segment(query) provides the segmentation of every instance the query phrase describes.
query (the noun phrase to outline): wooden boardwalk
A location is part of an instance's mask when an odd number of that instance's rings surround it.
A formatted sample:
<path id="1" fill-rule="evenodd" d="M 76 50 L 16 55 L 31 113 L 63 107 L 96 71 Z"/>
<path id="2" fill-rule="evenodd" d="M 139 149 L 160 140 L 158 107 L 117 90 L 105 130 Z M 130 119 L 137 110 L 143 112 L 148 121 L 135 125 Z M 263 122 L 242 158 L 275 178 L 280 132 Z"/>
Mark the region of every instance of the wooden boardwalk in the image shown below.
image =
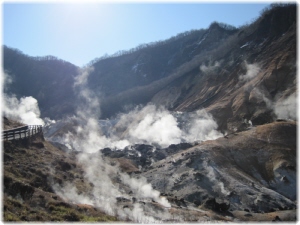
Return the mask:
<path id="1" fill-rule="evenodd" d="M 7 141 L 22 139 L 26 139 L 34 136 L 43 132 L 42 127 L 42 125 L 25 125 L 27 126 L 23 126 L 8 130 L 4 130 L 2 136 L 2 140 Z"/>

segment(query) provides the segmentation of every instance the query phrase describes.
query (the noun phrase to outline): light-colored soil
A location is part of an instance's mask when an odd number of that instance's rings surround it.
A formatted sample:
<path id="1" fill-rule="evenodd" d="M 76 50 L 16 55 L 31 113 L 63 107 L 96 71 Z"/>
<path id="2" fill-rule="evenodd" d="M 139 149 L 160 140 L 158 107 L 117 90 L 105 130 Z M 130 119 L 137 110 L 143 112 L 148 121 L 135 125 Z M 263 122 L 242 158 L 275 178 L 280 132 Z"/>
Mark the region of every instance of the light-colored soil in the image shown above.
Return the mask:
<path id="1" fill-rule="evenodd" d="M 272 221 L 277 215 L 282 220 L 293 221 L 296 217 L 296 207 L 297 209 L 296 196 L 297 192 L 296 185 L 296 130 L 297 124 L 294 122 L 276 122 L 251 128 L 249 130 L 229 135 L 227 138 L 220 138 L 216 140 L 204 142 L 194 147 L 180 152 L 153 164 L 151 169 L 142 174 L 160 191 L 177 197 L 178 199 L 183 198 L 192 203 L 195 201 L 194 208 L 198 204 L 205 208 L 205 202 L 210 198 L 214 198 L 218 199 L 222 202 L 230 202 L 230 209 L 231 217 L 244 221 Z M 274 211 L 278 212 L 278 214 L 272 213 Z M 252 215 L 243 215 L 248 213 Z"/>

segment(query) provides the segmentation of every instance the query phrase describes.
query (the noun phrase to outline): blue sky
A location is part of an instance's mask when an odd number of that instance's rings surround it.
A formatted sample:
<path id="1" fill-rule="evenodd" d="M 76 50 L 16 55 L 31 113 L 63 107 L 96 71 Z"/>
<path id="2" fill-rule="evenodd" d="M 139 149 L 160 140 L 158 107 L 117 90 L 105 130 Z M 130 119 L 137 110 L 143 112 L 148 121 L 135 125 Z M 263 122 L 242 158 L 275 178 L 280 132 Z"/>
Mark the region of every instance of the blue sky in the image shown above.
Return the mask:
<path id="1" fill-rule="evenodd" d="M 246 3 L 242 2 L 224 3 L 183 2 L 163 3 L 153 2 L 141 3 L 137 2 L 117 3 L 100 2 L 78 3 L 50 3 L 33 2 L 29 3 L 17 2 L 2 2 L 2 28 L 3 32 L 2 41 L 7 46 L 19 49 L 24 53 L 31 56 L 39 56 L 52 55 L 72 63 L 78 66 L 83 66 L 92 60 L 105 54 L 112 54 L 120 50 L 128 50 L 142 44 L 167 39 L 180 33 L 194 29 L 207 28 L 214 21 L 226 23 L 237 27 L 250 22 L 259 16 L 262 9 L 269 5 L 269 1 L 264 3 L 254 2 Z"/>

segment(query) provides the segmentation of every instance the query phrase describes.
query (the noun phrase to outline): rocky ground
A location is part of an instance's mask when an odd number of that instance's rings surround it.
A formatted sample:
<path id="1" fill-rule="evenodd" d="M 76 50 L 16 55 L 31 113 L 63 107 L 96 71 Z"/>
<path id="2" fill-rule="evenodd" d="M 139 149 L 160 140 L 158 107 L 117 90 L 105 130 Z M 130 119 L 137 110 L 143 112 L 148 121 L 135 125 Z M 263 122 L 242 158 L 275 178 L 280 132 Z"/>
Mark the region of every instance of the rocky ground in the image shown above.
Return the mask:
<path id="1" fill-rule="evenodd" d="M 94 188 L 94 183 L 89 181 L 85 175 L 83 164 L 76 159 L 78 152 L 71 152 L 63 145 L 54 143 L 57 147 L 40 137 L 30 141 L 3 142 L 3 158 L 4 162 L 3 171 L 4 178 L 3 199 L 3 211 L 4 221 L 80 221 L 84 222 L 101 221 L 126 221 L 149 222 L 153 220 L 163 222 L 195 222 L 282 221 L 297 221 L 296 174 L 296 122 L 290 121 L 280 121 L 251 128 L 242 132 L 230 134 L 218 139 L 199 143 L 183 143 L 160 149 L 150 145 L 133 145 L 121 150 L 103 149 L 99 151 L 100 155 L 94 154 L 92 158 L 103 157 L 109 165 L 119 168 L 119 172 L 112 175 L 111 179 L 114 185 L 119 187 L 123 194 L 114 197 L 116 202 L 117 208 L 125 213 L 134 212 L 138 209 L 143 211 L 145 218 L 120 217 L 109 215 L 96 205 L 73 201 L 62 196 L 54 191 L 54 184 L 62 185 L 67 182 L 74 184 L 79 193 L 91 193 Z M 152 187 L 160 192 L 159 200 L 167 199 L 171 206 L 166 207 L 153 198 L 145 198 L 137 197 L 118 175 L 119 173 L 128 174 L 132 178 L 141 179 L 145 177 Z"/>
<path id="2" fill-rule="evenodd" d="M 102 149 L 103 154 L 117 160 L 120 164 L 122 169 L 136 176 L 145 176 L 155 189 L 159 190 L 182 214 L 183 210 L 207 214 L 208 210 L 223 216 L 230 221 L 236 220 L 245 221 L 270 221 L 275 220 L 296 221 L 297 202 L 296 193 L 296 170 L 297 166 L 296 159 L 296 123 L 291 121 L 280 121 L 251 128 L 245 131 L 231 134 L 219 139 L 201 143 L 173 145 L 165 149 L 156 149 L 152 146 L 146 145 L 138 145 L 132 146 L 130 151 L 126 149 L 117 151 Z M 200 212 L 195 209 L 202 209 Z"/>
<path id="3" fill-rule="evenodd" d="M 5 222 L 12 221 L 81 221 L 89 222 L 104 221 L 116 221 L 117 218 L 106 214 L 92 206 L 77 205 L 65 201 L 55 193 L 52 187 L 54 183 L 62 183 L 69 180 L 76 183 L 79 190 L 85 191 L 90 188 L 90 184 L 84 180 L 81 166 L 76 162 L 74 154 L 67 154 L 53 146 L 42 137 L 37 137 L 33 140 L 7 141 L 3 142 L 3 193 L 2 197 L 3 209 L 3 219 Z M 20 125 L 16 122 L 15 125 Z"/>

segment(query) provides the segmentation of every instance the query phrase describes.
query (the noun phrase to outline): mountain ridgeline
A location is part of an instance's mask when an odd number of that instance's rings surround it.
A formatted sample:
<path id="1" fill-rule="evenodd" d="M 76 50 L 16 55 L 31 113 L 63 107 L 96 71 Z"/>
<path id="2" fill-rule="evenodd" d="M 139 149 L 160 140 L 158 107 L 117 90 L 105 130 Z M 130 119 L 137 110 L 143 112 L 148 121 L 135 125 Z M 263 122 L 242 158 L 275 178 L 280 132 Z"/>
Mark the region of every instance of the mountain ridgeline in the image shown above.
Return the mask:
<path id="1" fill-rule="evenodd" d="M 68 62 L 64 61 L 52 56 L 40 57 L 31 57 L 24 54 L 18 50 L 9 48 L 4 45 L 3 52 L 3 67 L 7 77 L 8 75 L 11 81 L 4 84 L 4 93 L 11 95 L 12 94 L 19 98 L 25 96 L 32 96 L 38 100 L 39 107 L 41 111 L 41 116 L 44 117 L 57 118 L 67 114 L 71 114 L 75 111 L 73 100 L 76 98 L 73 90 L 74 78 L 78 73 L 78 67 Z"/>
<path id="2" fill-rule="evenodd" d="M 101 118 L 111 117 L 138 104 L 146 104 L 150 102 L 164 106 L 171 111 L 192 111 L 203 108 L 213 115 L 221 130 L 228 130 L 239 127 L 239 122 L 246 119 L 257 125 L 272 121 L 278 118 L 275 114 L 274 105 L 295 94 L 296 90 L 296 48 L 297 6 L 293 4 L 275 4 L 266 9 L 253 23 L 237 28 L 214 21 L 207 29 L 194 30 L 183 33 L 164 41 L 141 45 L 134 49 L 127 51 L 121 51 L 115 55 L 99 58 L 90 62 L 86 67 L 92 67 L 87 80 L 87 86 L 101 101 Z M 75 114 L 77 93 L 74 88 L 75 78 L 81 73 L 81 69 L 74 65 L 51 56 L 39 58 L 27 56 L 18 50 L 3 46 L 4 71 L 13 78 L 13 82 L 4 88 L 5 93 L 15 93 L 17 97 L 32 96 L 38 100 L 41 111 L 41 116 L 56 119 Z"/>

